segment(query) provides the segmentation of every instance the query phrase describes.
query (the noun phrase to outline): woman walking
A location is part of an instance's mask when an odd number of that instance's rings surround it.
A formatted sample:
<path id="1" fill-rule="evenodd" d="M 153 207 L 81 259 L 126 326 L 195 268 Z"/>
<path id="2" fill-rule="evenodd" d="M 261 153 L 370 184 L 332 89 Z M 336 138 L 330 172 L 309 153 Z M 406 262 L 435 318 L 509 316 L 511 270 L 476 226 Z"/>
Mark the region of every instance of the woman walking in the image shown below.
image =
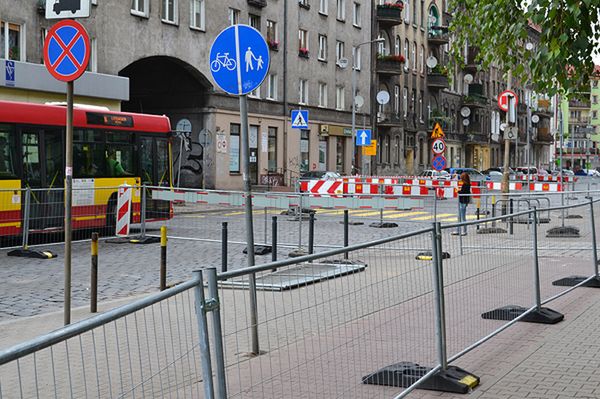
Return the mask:
<path id="1" fill-rule="evenodd" d="M 467 206 L 470 202 L 471 188 L 471 184 L 469 175 L 464 171 L 460 176 L 460 181 L 463 183 L 459 191 L 459 223 L 466 222 L 466 218 Z M 462 235 L 467 235 L 467 226 L 462 226 L 463 230 Z M 460 226 L 454 234 L 455 236 L 460 234 Z"/>

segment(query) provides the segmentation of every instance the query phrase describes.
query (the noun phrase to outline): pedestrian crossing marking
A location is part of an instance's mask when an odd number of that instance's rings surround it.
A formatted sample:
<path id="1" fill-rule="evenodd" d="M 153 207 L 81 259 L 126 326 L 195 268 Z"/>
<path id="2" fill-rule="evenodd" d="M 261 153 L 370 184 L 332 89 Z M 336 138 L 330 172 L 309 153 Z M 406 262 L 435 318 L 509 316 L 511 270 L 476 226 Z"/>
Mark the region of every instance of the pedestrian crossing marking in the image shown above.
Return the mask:
<path id="1" fill-rule="evenodd" d="M 430 215 L 419 217 L 409 219 L 412 221 L 417 221 L 432 220 L 436 217 L 435 216 L 434 214 L 430 214 Z M 440 218 L 445 217 L 456 216 L 456 214 L 438 214 L 437 217 Z"/>
<path id="2" fill-rule="evenodd" d="M 404 212 L 406 213 L 399 212 L 392 214 L 388 215 L 384 215 L 384 218 L 394 219 L 399 218 L 414 216 L 426 214 L 428 213 L 424 211 L 415 211 L 413 212 Z"/>

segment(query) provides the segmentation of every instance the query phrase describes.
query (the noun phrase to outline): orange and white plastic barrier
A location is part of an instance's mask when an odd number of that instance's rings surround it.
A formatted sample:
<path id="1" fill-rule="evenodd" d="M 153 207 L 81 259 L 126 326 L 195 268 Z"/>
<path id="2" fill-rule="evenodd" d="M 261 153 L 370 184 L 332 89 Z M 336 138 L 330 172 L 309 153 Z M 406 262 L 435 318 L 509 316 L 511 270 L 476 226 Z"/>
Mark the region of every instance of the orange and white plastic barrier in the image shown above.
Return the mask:
<path id="1" fill-rule="evenodd" d="M 314 194 L 335 195 L 344 194 L 344 187 L 343 182 L 339 179 L 335 180 L 320 180 L 300 181 L 300 188 L 301 192 L 308 192 Z"/>
<path id="2" fill-rule="evenodd" d="M 116 219 L 116 236 L 129 236 L 131 214 L 132 186 L 126 184 L 119 186 L 118 191 Z"/>

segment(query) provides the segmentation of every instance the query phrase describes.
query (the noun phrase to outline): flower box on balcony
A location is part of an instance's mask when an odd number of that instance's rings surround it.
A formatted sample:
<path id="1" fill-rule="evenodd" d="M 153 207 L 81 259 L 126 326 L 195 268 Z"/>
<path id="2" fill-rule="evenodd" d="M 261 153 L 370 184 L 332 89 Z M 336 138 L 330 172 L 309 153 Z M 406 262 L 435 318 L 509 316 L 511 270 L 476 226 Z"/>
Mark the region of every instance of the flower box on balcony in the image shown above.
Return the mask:
<path id="1" fill-rule="evenodd" d="M 267 39 L 267 43 L 270 49 L 270 50 L 277 51 L 278 51 L 279 47 L 279 42 L 275 40 L 271 40 Z"/>
<path id="2" fill-rule="evenodd" d="M 402 16 L 403 4 L 401 3 L 398 4 L 394 3 L 385 3 L 385 4 L 377 6 L 377 18 L 382 22 L 386 23 L 397 24 L 402 22 Z"/>
<path id="3" fill-rule="evenodd" d="M 308 58 L 309 58 L 309 53 L 308 49 L 302 48 L 300 48 L 298 53 L 299 57 Z"/>

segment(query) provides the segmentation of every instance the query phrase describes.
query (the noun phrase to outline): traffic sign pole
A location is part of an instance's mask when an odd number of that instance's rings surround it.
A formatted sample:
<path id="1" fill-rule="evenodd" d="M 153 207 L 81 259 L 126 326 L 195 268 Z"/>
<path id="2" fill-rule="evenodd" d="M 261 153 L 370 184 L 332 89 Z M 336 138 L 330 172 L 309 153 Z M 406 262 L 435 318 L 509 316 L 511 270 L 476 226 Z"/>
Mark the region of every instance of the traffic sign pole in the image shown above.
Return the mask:
<path id="1" fill-rule="evenodd" d="M 73 160 L 73 102 L 74 82 L 70 80 L 67 84 L 67 109 L 66 132 L 66 146 L 65 153 L 66 157 L 65 178 L 65 246 L 64 273 L 64 325 L 70 324 L 71 320 L 71 264 L 72 242 L 72 223 L 71 219 L 72 209 L 72 182 Z"/>

